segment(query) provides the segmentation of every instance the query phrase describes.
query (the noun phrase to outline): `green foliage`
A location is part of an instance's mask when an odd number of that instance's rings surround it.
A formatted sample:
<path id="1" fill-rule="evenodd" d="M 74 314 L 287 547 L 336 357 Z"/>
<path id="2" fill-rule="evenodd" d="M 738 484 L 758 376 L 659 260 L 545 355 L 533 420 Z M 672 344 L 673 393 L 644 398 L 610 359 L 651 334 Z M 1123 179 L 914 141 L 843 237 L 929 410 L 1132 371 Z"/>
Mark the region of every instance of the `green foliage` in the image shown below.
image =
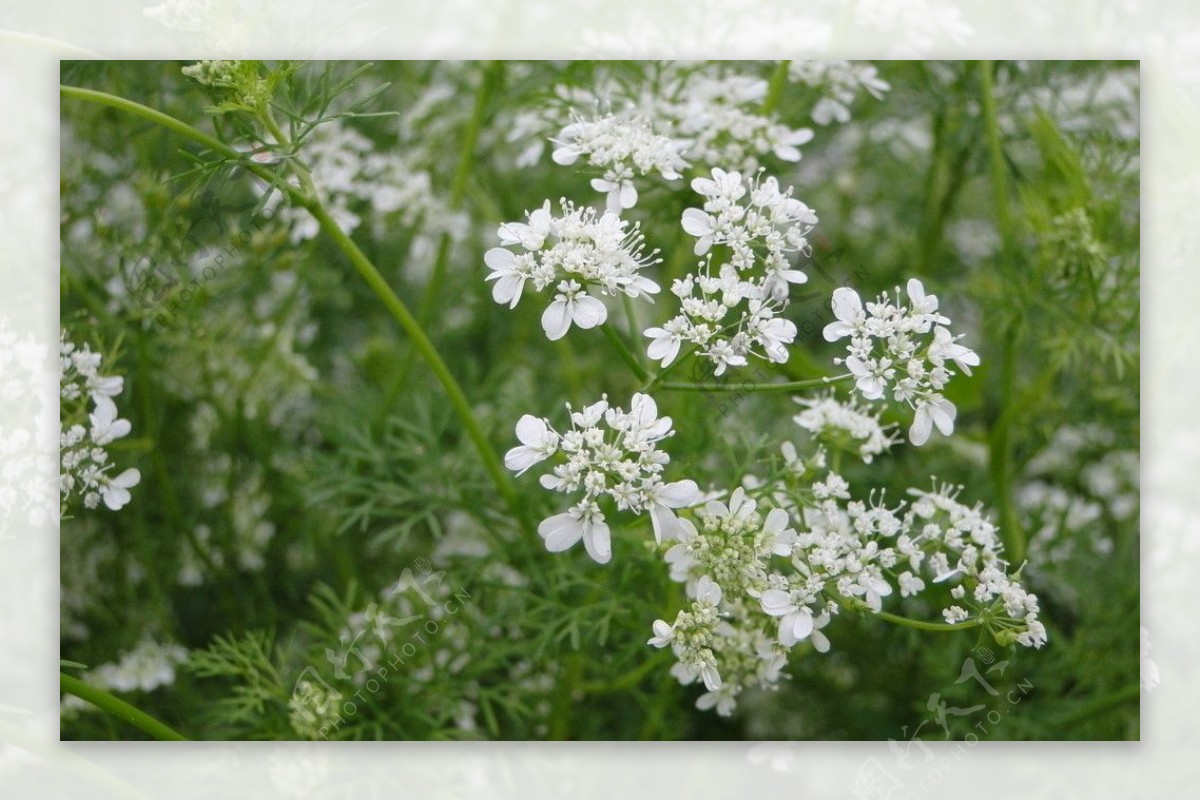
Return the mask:
<path id="1" fill-rule="evenodd" d="M 998 514 L 1003 532 L 1031 546 L 1023 578 L 1040 596 L 1050 644 L 1036 652 L 981 642 L 977 631 L 920 632 L 847 611 L 830 625 L 831 653 L 797 647 L 779 693 L 748 695 L 730 720 L 693 708 L 698 691 L 675 682 L 669 652 L 646 647 L 652 623 L 682 608 L 684 590 L 670 580 L 646 518 L 612 512 L 614 561 L 601 567 L 576 550 L 551 555 L 530 524 L 567 508 L 530 474 L 512 481 L 520 515 L 506 502 L 440 382 L 336 244 L 314 227 L 297 197 L 327 202 L 444 358 L 495 453 L 514 447 L 513 424 L 527 412 L 565 425 L 563 402 L 625 401 L 642 385 L 596 329 L 548 343 L 539 322 L 545 298 L 508 309 L 493 303 L 483 261 L 500 225 L 554 197 L 604 202 L 545 152 L 530 165 L 523 151 L 556 133 L 517 127 L 523 113 L 571 105 L 556 88 L 661 86 L 667 66 L 628 62 L 379 64 L 232 62 L 181 73 L 182 64 L 64 62 L 63 82 L 127 96 L 202 129 L 247 155 L 233 160 L 115 109 L 63 100 L 61 313 L 64 329 L 105 356 L 105 367 L 127 379 L 119 410 L 134 426 L 119 453 L 143 475 L 127 509 L 87 511 L 63 522 L 63 658 L 93 667 L 114 663 L 146 636 L 191 649 L 175 681 L 128 697 L 194 739 L 910 739 L 961 739 L 992 712 L 1001 717 L 984 739 L 1137 739 L 1139 545 L 1135 489 L 1094 480 L 1095 464 L 1138 452 L 1139 210 L 1136 64 L 1099 62 L 991 64 L 1009 226 L 998 225 L 979 64 L 881 63 L 889 94 L 856 101 L 851 123 L 818 127 L 809 116 L 821 92 L 798 84 L 782 84 L 773 111 L 783 124 L 817 131 L 798 166 L 765 155 L 762 163 L 821 217 L 788 316 L 801 329 L 787 364 L 731 370 L 732 380 L 805 380 L 826 374 L 841 349 L 822 340 L 832 289 L 849 283 L 867 298 L 919 275 L 983 358 L 979 372 L 947 393 L 959 409 L 955 437 L 918 450 L 903 444 L 870 465 L 841 465 L 847 478 L 898 499 L 936 474 Z M 714 490 L 781 475 L 780 442 L 804 442 L 787 394 L 658 392 L 660 411 L 674 419 L 670 464 Z M 638 201 L 648 242 L 664 252 L 655 279 L 667 289 L 696 259 L 677 222 L 694 197 L 683 181 L 653 186 Z M 374 156 L 397 156 L 393 172 L 371 172 L 341 198 L 309 173 L 313 148 L 353 149 L 347 130 Z M 63 715 L 63 738 L 102 739 L 126 735 L 92 712 Z M 949 588 L 912 599 L 889 598 L 889 612 L 936 621 Z M 1032 506 L 1034 483 L 1099 510 L 1081 526 L 1066 508 Z M 399 175 L 422 187 L 395 210 L 371 195 Z M 639 357 L 646 341 L 614 305 L 609 323 Z M 676 300 L 665 290 L 656 307 L 640 307 L 639 328 L 662 324 Z M 1055 437 L 1098 427 L 1108 433 L 1068 452 Z M 716 382 L 697 360 L 682 360 L 671 378 Z M 972 658 L 982 667 L 997 696 L 959 674 Z M 912 411 L 893 403 L 882 411 L 902 436 Z M 949 707 L 980 710 L 937 723 L 933 692 Z M 775 64 L 730 65 L 769 82 Z M 63 407 L 64 420 L 86 417 L 86 409 Z M 1063 556 L 1037 562 L 1042 546 Z M 1047 519 L 1053 537 L 1035 542 Z M 1048 468 L 1046 452 L 1067 454 Z"/>

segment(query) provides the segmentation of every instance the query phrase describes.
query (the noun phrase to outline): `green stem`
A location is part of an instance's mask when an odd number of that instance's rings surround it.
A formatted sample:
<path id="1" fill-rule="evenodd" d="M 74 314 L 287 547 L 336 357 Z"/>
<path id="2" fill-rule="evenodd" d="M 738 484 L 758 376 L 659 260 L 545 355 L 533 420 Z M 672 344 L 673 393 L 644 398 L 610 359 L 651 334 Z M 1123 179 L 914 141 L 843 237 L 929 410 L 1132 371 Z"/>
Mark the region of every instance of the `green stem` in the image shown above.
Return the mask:
<path id="1" fill-rule="evenodd" d="M 621 338 L 619 334 L 607 323 L 602 323 L 599 327 L 605 336 L 638 379 L 644 382 L 649 380 L 649 375 L 637 358 Z"/>
<path id="2" fill-rule="evenodd" d="M 464 393 L 443 359 L 416 319 L 361 250 L 340 227 L 319 202 L 313 200 L 307 207 L 327 234 L 343 252 L 355 268 L 409 337 L 415 349 L 426 362 L 441 384 L 500 493 L 505 499 L 516 518 L 526 522 L 526 512 L 499 458 L 488 441 Z"/>
<path id="3" fill-rule="evenodd" d="M 878 612 L 873 615 L 893 623 L 911 628 L 927 631 L 948 632 L 977 628 L 983 625 L 983 621 L 978 619 L 952 624 L 917 620 L 885 612 Z"/>
<path id="4" fill-rule="evenodd" d="M 471 117 L 466 128 L 448 198 L 448 207 L 451 212 L 457 211 L 462 206 L 475 161 L 475 150 L 489 102 L 499 86 L 502 78 L 503 62 L 493 60 L 486 68 L 476 95 Z M 426 327 L 437 302 L 447 269 L 451 242 L 450 233 L 443 233 L 440 239 L 433 270 L 418 310 L 418 320 Z"/>
<path id="5" fill-rule="evenodd" d="M 642 337 L 642 332 L 638 324 L 635 306 L 632 298 L 628 295 L 622 294 L 622 300 L 629 331 L 630 341 L 634 343 L 640 342 Z M 640 364 L 645 365 L 645 355 L 644 350 L 639 349 L 636 352 Z"/>
<path id="6" fill-rule="evenodd" d="M 979 63 L 981 94 L 981 106 L 989 154 L 994 201 L 996 207 L 997 223 L 1003 241 L 1006 247 L 1011 246 L 1013 230 L 1006 176 L 1006 167 L 1001 144 L 1001 137 L 997 115 L 991 62 L 983 61 Z"/>
<path id="7" fill-rule="evenodd" d="M 63 97 L 78 99 L 107 106 L 128 112 L 146 119 L 205 146 L 214 151 L 229 158 L 242 160 L 243 155 L 221 141 L 180 120 L 134 101 L 99 91 L 64 85 L 60 85 L 60 92 Z M 263 177 L 264 171 L 252 164 L 246 166 Z"/>
<path id="8" fill-rule="evenodd" d="M 787 82 L 790 60 L 781 60 L 777 65 L 770 81 L 767 93 L 761 108 L 761 114 L 768 117 L 778 105 L 783 89 Z"/>
<path id="9" fill-rule="evenodd" d="M 991 62 L 979 62 L 982 113 L 990 159 L 990 167 L 997 226 L 1001 239 L 1000 272 L 1011 279 L 1015 277 L 1013 268 L 1017 242 L 1009 201 L 1006 169 L 997 114 Z M 990 442 L 989 470 L 995 488 L 1007 558 L 1014 564 L 1022 563 L 1025 555 L 1025 538 L 1017 516 L 1013 486 L 1013 442 L 1011 436 L 1011 416 L 1001 414 L 991 433 Z M 1016 387 L 1016 362 L 1018 351 L 1019 317 L 1006 326 L 1001 355 L 1001 410 L 1013 404 Z"/>
<path id="10" fill-rule="evenodd" d="M 148 714 L 138 709 L 127 702 L 105 691 L 91 686 L 70 675 L 60 672 L 60 688 L 64 692 L 77 697 L 130 724 L 159 740 L 172 741 L 184 741 L 188 739 L 170 727 Z"/>
<path id="11" fill-rule="evenodd" d="M 664 390 L 677 391 L 703 392 L 707 393 L 718 392 L 782 392 L 798 390 L 828 385 L 852 377 L 847 375 L 832 377 L 825 377 L 817 379 L 774 383 L 758 383 L 730 381 L 718 384 L 704 384 L 684 382 L 663 382 L 658 385 Z"/>

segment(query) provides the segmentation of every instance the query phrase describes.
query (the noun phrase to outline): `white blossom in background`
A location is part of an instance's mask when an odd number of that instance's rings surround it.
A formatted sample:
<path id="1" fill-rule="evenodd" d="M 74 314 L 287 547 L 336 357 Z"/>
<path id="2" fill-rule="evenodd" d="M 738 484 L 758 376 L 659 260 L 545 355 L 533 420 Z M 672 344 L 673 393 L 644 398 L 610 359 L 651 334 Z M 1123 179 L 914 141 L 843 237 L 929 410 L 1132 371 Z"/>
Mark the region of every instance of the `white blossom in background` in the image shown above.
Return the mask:
<path id="1" fill-rule="evenodd" d="M 1112 430 L 1097 423 L 1083 426 L 1065 426 L 1058 429 L 1042 449 L 1033 454 L 1023 472 L 1025 482 L 1018 487 L 1015 498 L 1023 529 L 1027 532 L 1030 569 L 1043 576 L 1074 558 L 1089 554 L 1103 558 L 1109 557 L 1117 547 L 1110 527 L 1104 524 L 1106 517 L 1117 522 L 1135 520 L 1140 507 L 1140 458 L 1137 450 L 1113 448 L 1116 437 Z M 1063 475 L 1077 477 L 1071 481 L 1064 480 Z"/>
<path id="2" fill-rule="evenodd" d="M 793 417 L 794 422 L 822 442 L 855 452 L 864 463 L 870 464 L 876 456 L 888 450 L 896 441 L 894 435 L 880 421 L 880 412 L 872 413 L 861 407 L 853 398 L 845 402 L 839 401 L 831 392 L 827 395 L 811 399 L 797 397 L 792 399 L 806 410 Z"/>
<path id="3" fill-rule="evenodd" d="M 720 167 L 745 173 L 758 171 L 764 158 L 796 163 L 801 157 L 800 147 L 814 138 L 810 128 L 791 128 L 763 109 L 770 84 L 756 74 L 749 74 L 745 65 L 666 62 L 650 64 L 650 73 L 642 83 L 616 79 L 602 72 L 590 90 L 562 85 L 555 88 L 554 95 L 542 109 L 523 112 L 514 119 L 509 141 L 533 140 L 517 157 L 518 166 L 532 166 L 543 153 L 545 140 L 571 146 L 574 137 L 604 135 L 598 145 L 572 149 L 589 154 L 589 165 L 609 168 L 609 163 L 628 152 L 639 154 L 644 163 L 667 163 L 674 172 L 682 172 L 681 162 L 705 169 Z M 627 200 L 634 200 L 632 175 L 601 177 L 596 188 L 612 197 L 612 183 L 619 184 Z M 652 171 L 638 168 L 637 178 Z M 659 170 L 669 180 L 670 172 Z M 569 158 L 571 149 L 561 155 Z"/>
<path id="4" fill-rule="evenodd" d="M 492 294 L 495 302 L 515 308 L 527 283 L 539 293 L 553 286 L 553 299 L 542 315 L 542 325 L 548 339 L 561 339 L 573 324 L 583 329 L 593 328 L 607 321 L 607 307 L 588 291 L 604 296 L 626 295 L 633 298 L 657 294 L 661 287 L 640 272 L 646 267 L 659 262 L 656 250 L 648 255 L 643 253 L 644 238 L 637 223 L 628 223 L 612 213 L 599 214 L 591 207 L 578 207 L 565 199 L 560 201 L 561 216 L 553 216 L 549 200 L 540 208 L 526 215 L 528 221 L 501 224 L 498 233 L 502 246 L 489 249 L 483 257 L 491 273 L 484 280 L 495 281 Z"/>
<path id="5" fill-rule="evenodd" d="M 876 99 L 880 99 L 892 87 L 879 76 L 875 66 L 868 63 L 832 60 L 828 61 L 812 61 L 798 60 L 790 62 L 788 69 L 790 79 L 820 91 L 823 95 L 813 107 L 811 114 L 813 121 L 822 126 L 827 126 L 833 122 L 846 123 L 851 119 L 850 109 L 861 91 L 865 91 Z"/>
<path id="6" fill-rule="evenodd" d="M 680 300 L 680 314 L 661 325 L 647 329 L 643 334 L 652 340 L 647 354 L 665 368 L 677 358 L 684 343 L 694 344 L 699 355 L 714 362 L 716 375 L 722 375 L 728 366 L 744 366 L 751 355 L 779 363 L 788 361 L 788 346 L 796 339 L 797 327 L 779 314 L 786 307 L 791 284 L 806 282 L 806 273 L 794 268 L 790 260 L 795 253 L 808 253 L 807 237 L 818 218 L 805 204 L 793 197 L 791 188 L 782 192 L 775 177 L 745 179 L 741 174 L 714 168 L 710 178 L 695 178 L 691 187 L 705 199 L 702 208 L 688 208 L 682 215 L 683 230 L 697 239 L 694 252 L 705 257 L 698 270 L 673 283 L 671 290 Z M 727 247 L 730 257 L 715 264 L 710 252 L 716 244 Z"/>
<path id="7" fill-rule="evenodd" d="M 134 648 L 122 655 L 118 662 L 102 664 L 82 675 L 81 679 L 92 687 L 120 693 L 141 692 L 150 692 L 159 688 L 173 685 L 176 678 L 176 667 L 187 659 L 188 650 L 178 644 L 166 642 L 161 643 L 151 639 L 143 639 Z M 64 714 L 96 708 L 72 695 L 65 695 L 61 707 Z"/>
<path id="8" fill-rule="evenodd" d="M 957 408 L 940 393 L 955 374 L 951 362 L 967 375 L 980 363 L 978 355 L 958 342 L 946 327 L 951 321 L 939 313 L 937 296 L 926 294 L 920 280 L 910 279 L 907 285 L 908 306 L 900 305 L 901 291 L 897 287 L 895 303 L 886 292 L 864 305 L 857 292 L 845 286 L 833 292 L 832 307 L 836 320 L 823 328 L 824 338 L 831 343 L 849 337 L 848 356 L 834 361 L 844 364 L 855 379 L 858 392 L 867 400 L 880 400 L 890 391 L 894 400 L 907 404 L 916 412 L 909 432 L 910 442 L 919 446 L 927 441 L 934 426 L 947 437 L 953 431 Z"/>
<path id="9" fill-rule="evenodd" d="M 423 238 L 447 234 L 456 239 L 464 237 L 468 226 L 465 216 L 451 211 L 434 189 L 429 172 L 421 168 L 407 148 L 377 149 L 372 141 L 349 125 L 336 120 L 320 124 L 301 145 L 299 157 L 308 168 L 320 199 L 330 214 L 348 234 L 363 223 L 362 213 L 369 210 L 369 217 L 375 224 L 398 224 L 407 228 L 419 227 Z M 319 233 L 319 224 L 306 209 L 288 205 L 279 210 L 278 217 L 291 227 L 291 241 L 297 243 L 313 238 Z"/>
<path id="10" fill-rule="evenodd" d="M 639 111 L 654 120 L 656 129 L 689 144 L 683 155 L 695 164 L 710 168 L 720 167 L 750 174 L 759 169 L 763 157 L 771 156 L 784 162 L 795 162 L 801 159 L 800 147 L 813 139 L 813 131 L 807 128 L 792 129 L 762 111 L 769 87 L 768 82 L 755 75 L 744 74 L 727 65 L 691 65 L 672 63 L 666 67 L 656 83 L 646 87 L 634 102 Z"/>
<path id="11" fill-rule="evenodd" d="M 552 471 L 539 477 L 542 487 L 568 495 L 583 491 L 583 497 L 566 512 L 549 517 L 539 525 L 539 532 L 551 552 L 565 551 L 582 540 L 589 555 L 602 565 L 611 559 L 610 531 L 597 502 L 603 495 L 611 498 L 620 512 L 649 513 L 656 541 L 672 538 L 679 523 L 673 510 L 691 505 L 700 497 L 694 480 L 664 482 L 662 473 L 671 458 L 657 444 L 673 434 L 671 417 L 659 417 L 653 397 L 639 392 L 632 397 L 628 412 L 609 404 L 606 397 L 576 412 L 568 405 L 572 429 L 560 435 L 545 419 L 524 414 L 515 429 L 521 444 L 505 455 L 505 466 L 519 475 L 538 463 L 557 456 L 563 457 Z"/>
<path id="12" fill-rule="evenodd" d="M 600 177 L 593 179 L 591 185 L 596 191 L 607 193 L 607 211 L 617 214 L 636 205 L 638 193 L 633 179 L 656 172 L 664 180 L 677 180 L 689 165 L 680 154 L 688 143 L 655 133 L 643 118 L 636 116 L 624 119 L 609 114 L 591 119 L 577 118 L 563 129 L 553 141 L 557 146 L 552 155 L 553 160 L 559 165 L 572 165 L 583 156 L 588 166 L 602 171 Z"/>
<path id="13" fill-rule="evenodd" d="M 119 510 L 131 500 L 130 490 L 140 482 L 140 473 L 135 467 L 113 475 L 106 446 L 130 433 L 131 422 L 120 418 L 113 398 L 123 392 L 123 377 L 100 375 L 102 356 L 91 351 L 87 344 L 76 346 L 62 330 L 60 342 L 60 397 L 63 423 L 60 438 L 60 512 L 64 515 L 75 497 L 81 497 L 84 508 L 95 509 L 102 503 L 110 510 Z"/>

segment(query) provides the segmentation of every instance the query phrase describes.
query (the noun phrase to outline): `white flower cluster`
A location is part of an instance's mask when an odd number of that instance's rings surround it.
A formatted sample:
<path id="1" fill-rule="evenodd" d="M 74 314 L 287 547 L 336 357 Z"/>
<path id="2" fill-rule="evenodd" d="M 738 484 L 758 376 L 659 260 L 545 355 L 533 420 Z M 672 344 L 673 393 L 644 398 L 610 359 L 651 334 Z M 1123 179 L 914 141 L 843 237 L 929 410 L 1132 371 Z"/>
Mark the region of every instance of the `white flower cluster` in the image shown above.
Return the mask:
<path id="1" fill-rule="evenodd" d="M 653 95 L 644 94 L 640 102 L 643 109 L 653 109 L 668 135 L 691 142 L 684 154 L 693 163 L 709 167 L 724 166 L 747 174 L 759 169 L 761 157 L 770 154 L 782 161 L 795 162 L 801 159 L 800 147 L 813 139 L 813 131 L 807 128 L 794 129 L 761 112 L 769 87 L 768 82 L 755 76 L 726 72 L 718 65 L 700 69 L 680 67 L 669 68 L 660 83 L 660 89 Z"/>
<path id="2" fill-rule="evenodd" d="M 756 511 L 757 505 L 740 487 L 731 495 L 728 505 L 717 500 L 709 501 L 697 515 L 699 526 L 680 518 L 676 538 L 665 553 L 673 581 L 686 582 L 688 596 L 694 600 L 690 611 L 681 611 L 671 625 L 660 619 L 653 624 L 654 636 L 648 643 L 657 647 L 671 646 L 678 660 L 671 673 L 685 686 L 702 677 L 707 691 L 697 702 L 698 709 L 716 708 L 720 715 L 732 714 L 738 693 L 749 686 L 776 687 L 786 660 L 786 650 L 774 642 L 772 622 L 753 599 L 769 588 L 767 566 L 772 556 L 788 556 L 796 540 L 786 511 L 774 508 L 765 518 Z"/>
<path id="3" fill-rule="evenodd" d="M 794 422 L 821 442 L 856 453 L 867 464 L 894 444 L 896 439 L 880 421 L 879 412 L 872 413 L 859 406 L 853 398 L 843 403 L 831 393 L 814 399 L 797 397 L 793 400 L 806 409 L 793 418 Z"/>
<path id="4" fill-rule="evenodd" d="M 229 86 L 236 77 L 239 62 L 230 60 L 201 60 L 192 65 L 186 66 L 181 69 L 182 74 L 196 81 L 203 86 L 211 88 Z M 147 9 L 148 13 L 153 9 Z"/>
<path id="5" fill-rule="evenodd" d="M 551 553 L 567 550 L 582 539 L 589 555 L 599 563 L 608 563 L 612 554 L 609 528 L 597 501 L 607 495 L 621 512 L 649 513 L 656 539 L 660 542 L 675 535 L 678 520 L 672 510 L 689 506 L 700 497 L 695 481 L 663 482 L 662 474 L 671 457 L 657 446 L 660 441 L 673 434 L 671 417 L 659 417 L 653 397 L 639 392 L 632 397 L 628 412 L 609 404 L 606 397 L 576 412 L 568 405 L 572 429 L 560 435 L 547 420 L 524 414 L 515 430 L 522 444 L 507 452 L 504 465 L 519 475 L 534 465 L 560 453 L 565 459 L 539 479 L 544 488 L 568 494 L 583 490 L 584 497 L 566 512 L 549 517 L 540 524 L 539 531 Z"/>
<path id="6" fill-rule="evenodd" d="M 884 93 L 890 90 L 890 85 L 879 77 L 876 67 L 870 64 L 836 60 L 824 61 L 812 61 L 799 60 L 791 62 L 788 68 L 790 79 L 819 90 L 825 95 L 813 107 L 811 114 L 813 121 L 823 126 L 832 122 L 845 123 L 851 119 L 850 107 L 861 90 L 865 90 L 877 99 L 881 99 Z"/>
<path id="7" fill-rule="evenodd" d="M 321 124 L 303 144 L 302 155 L 322 202 L 330 214 L 348 234 L 357 228 L 363 220 L 354 208 L 363 202 L 370 206 L 372 220 L 397 219 L 403 227 L 420 226 L 423 236 L 436 236 L 446 233 L 459 239 L 465 232 L 467 223 L 464 216 L 451 211 L 434 193 L 430 174 L 419 167 L 403 148 L 378 153 L 373 142 L 353 128 L 336 121 Z M 279 217 L 291 226 L 291 241 L 295 243 L 314 238 L 319 233 L 319 223 L 305 209 L 288 205 L 279 212 Z"/>
<path id="8" fill-rule="evenodd" d="M 947 362 L 952 362 L 968 375 L 980 362 L 977 354 L 959 343 L 946 326 L 951 320 L 938 313 L 938 298 L 933 295 L 926 295 L 922 283 L 915 278 L 907 282 L 908 306 L 900 305 L 900 289 L 896 290 L 896 303 L 885 293 L 865 306 L 854 289 L 843 287 L 833 291 L 832 306 L 836 321 L 824 327 L 823 336 L 830 343 L 849 336 L 848 357 L 836 359 L 836 363 L 844 363 L 856 381 L 857 389 L 866 400 L 879 400 L 889 390 L 896 401 L 907 404 L 915 410 L 914 421 L 909 431 L 910 442 L 919 446 L 926 442 L 934 425 L 945 435 L 952 434 L 957 408 L 940 393 L 955 373 Z"/>
<path id="9" fill-rule="evenodd" d="M 672 672 L 684 685 L 702 677 L 708 692 L 699 698 L 696 706 L 730 715 L 742 690 L 755 686 L 769 690 L 777 685 L 791 648 L 805 641 L 822 654 L 832 647 L 823 630 L 841 610 L 881 613 L 884 599 L 898 591 L 903 598 L 918 594 L 931 583 L 956 582 L 942 617 L 950 624 L 968 622 L 985 627 L 999 643 L 1038 647 L 1046 643 L 1046 631 L 1038 619 L 1038 599 L 1008 574 L 995 528 L 976 508 L 965 507 L 955 499 L 960 488 L 942 487 L 932 491 L 909 490 L 915 501 L 890 508 L 873 493 L 870 504 L 851 499 L 849 483 L 834 471 L 811 483 L 810 499 L 798 504 L 795 496 L 768 486 L 762 492 L 780 505 L 763 515 L 741 487 L 733 492 L 728 505 L 712 500 L 696 515 L 697 525 L 682 517 L 664 555 L 674 581 L 685 582 L 692 607 L 679 613 L 674 622 L 655 621 L 650 645 L 673 648 L 678 660 Z"/>
<path id="10" fill-rule="evenodd" d="M 137 468 L 129 468 L 113 478 L 107 474 L 112 466 L 105 446 L 131 432 L 131 422 L 118 418 L 118 411 L 113 398 L 123 392 L 124 378 L 100 375 L 101 355 L 92 352 L 86 344 L 80 347 L 69 341 L 64 329 L 60 341 L 60 388 L 63 422 L 60 444 L 61 473 L 60 478 L 61 513 L 65 512 L 72 496 L 82 495 L 84 508 L 96 509 L 101 501 L 111 510 L 119 510 L 131 500 L 130 489 L 138 484 L 141 476 Z M 73 421 L 88 414 L 89 426 Z M 88 401 L 94 408 L 88 413 Z"/>
<path id="11" fill-rule="evenodd" d="M 937 582 L 960 577 L 964 582 L 952 588 L 951 595 L 957 602 L 942 611 L 948 624 L 970 619 L 981 619 L 1001 645 L 1015 643 L 1028 647 L 1040 648 L 1047 640 L 1046 630 L 1038 619 L 1039 607 L 1037 596 L 1028 592 L 1007 572 L 995 526 L 982 514 L 980 506 L 968 507 L 956 501 L 961 487 L 942 486 L 931 491 L 910 489 L 909 494 L 915 497 L 905 522 L 914 533 L 908 545 L 924 549 L 934 546 L 926 561 L 927 570 Z M 922 564 L 920 554 L 903 549 L 914 571 Z"/>
<path id="12" fill-rule="evenodd" d="M 561 131 L 554 143 L 559 146 L 553 151 L 552 159 L 560 165 L 572 165 L 584 155 L 588 166 L 602 170 L 601 176 L 592 180 L 591 184 L 594 189 L 607 195 L 607 211 L 617 214 L 636 205 L 638 193 L 632 179 L 656 172 L 665 180 L 676 180 L 689 165 L 680 154 L 689 143 L 655 133 L 646 120 L 638 116 L 623 118 L 608 114 L 590 119 L 578 117 Z"/>
<path id="13" fill-rule="evenodd" d="M 606 151 L 590 164 L 606 167 L 615 154 L 625 151 L 638 152 L 646 163 L 653 161 L 669 165 L 677 173 L 688 163 L 707 168 L 720 166 L 749 174 L 759 169 L 761 157 L 770 155 L 782 161 L 795 162 L 801 159 L 800 147 L 813 139 L 811 128 L 793 129 L 762 110 L 770 85 L 760 77 L 737 72 L 729 65 L 698 65 L 673 62 L 652 65 L 653 72 L 641 84 L 600 76 L 592 92 L 559 85 L 549 106 L 538 112 L 527 112 L 514 121 L 512 141 L 560 128 L 550 141 L 570 146 L 577 135 L 611 134 L 616 140 L 602 139 L 599 147 Z M 597 189 L 612 194 L 614 182 L 626 193 L 633 192 L 629 177 L 603 177 Z M 535 162 L 543 149 L 539 141 L 522 152 L 517 163 L 527 166 Z M 578 109 L 586 107 L 592 111 L 591 118 L 582 118 Z M 590 152 L 588 148 L 575 148 L 579 153 Z M 644 176 L 650 169 L 638 170 Z M 624 199 L 637 199 L 627 193 Z"/>
<path id="14" fill-rule="evenodd" d="M 149 692 L 161 686 L 169 686 L 175 682 L 175 667 L 187 659 L 188 650 L 178 644 L 168 643 L 161 644 L 152 640 L 147 639 L 140 641 L 136 647 L 124 655 L 117 663 L 101 665 L 88 675 L 89 682 L 95 686 L 120 692 L 142 691 Z"/>
<path id="15" fill-rule="evenodd" d="M 261 464 L 237 462 L 224 452 L 203 456 L 197 464 L 197 487 L 203 522 L 195 526 L 192 537 L 184 541 L 177 581 L 181 586 L 203 586 L 212 570 L 220 571 L 227 568 L 246 571 L 261 571 L 266 565 L 266 551 L 275 534 L 276 526 L 269 516 L 272 498 L 265 486 L 264 471 Z M 214 537 L 214 527 L 228 531 L 229 537 Z"/>
<path id="16" fill-rule="evenodd" d="M 315 740 L 323 736 L 329 728 L 341 715 L 344 697 L 339 690 L 319 680 L 301 679 L 294 688 L 288 702 L 289 714 L 289 722 L 295 732 L 304 738 Z"/>
<path id="17" fill-rule="evenodd" d="M 644 238 L 637 223 L 630 224 L 611 212 L 599 216 L 591 207 L 578 207 L 563 198 L 560 217 L 552 215 L 549 200 L 540 208 L 527 214 L 527 223 L 504 223 L 497 232 L 503 246 L 490 249 L 485 254 L 485 262 L 491 271 L 485 280 L 494 280 L 493 299 L 514 309 L 528 280 L 538 293 L 555 284 L 557 292 L 542 316 L 542 327 L 550 340 L 562 339 L 573 323 L 584 330 L 606 322 L 607 310 L 603 302 L 587 293 L 590 289 L 608 297 L 622 293 L 630 297 L 650 296 L 659 292 L 660 286 L 641 274 L 642 269 L 659 261 L 656 251 L 643 255 Z M 510 246 L 519 246 L 523 252 L 514 254 Z"/>
<path id="18" fill-rule="evenodd" d="M 807 236 L 818 219 L 810 208 L 792 196 L 792 189 L 782 192 L 775 177 L 746 179 L 741 174 L 713 168 L 711 178 L 693 179 L 692 188 L 705 199 L 703 209 L 689 208 L 682 215 L 683 230 L 696 237 L 695 254 L 707 257 L 698 271 L 674 282 L 671 292 L 681 299 L 680 313 L 661 327 L 649 328 L 643 333 L 652 340 L 647 354 L 666 367 L 678 356 L 682 342 L 695 344 L 698 353 L 714 362 L 716 375 L 722 375 L 728 365 L 743 366 L 751 353 L 780 363 L 788 360 L 787 346 L 796 338 L 796 325 L 777 314 L 786 306 L 790 284 L 806 282 L 807 274 L 791 266 L 790 255 L 808 252 Z M 710 252 L 716 245 L 725 246 L 730 256 L 715 267 Z"/>
<path id="19" fill-rule="evenodd" d="M 188 658 L 188 650 L 182 646 L 172 643 L 159 643 L 151 639 L 143 639 L 131 650 L 122 655 L 118 662 L 102 664 L 80 677 L 88 684 L 99 689 L 125 693 L 137 691 L 150 692 L 158 688 L 174 684 L 177 666 Z M 65 713 L 94 709 L 91 705 L 72 695 L 63 697 L 61 709 Z"/>
<path id="20" fill-rule="evenodd" d="M 1023 527 L 1028 534 L 1030 564 L 1040 572 L 1066 562 L 1084 551 L 1103 557 L 1112 553 L 1116 547 L 1111 522 L 1126 521 L 1136 516 L 1140 501 L 1139 453 L 1135 450 L 1115 447 L 1115 433 L 1101 425 L 1065 426 L 1057 430 L 1049 442 L 1028 461 L 1025 471 L 1026 482 L 1019 487 L 1015 497 Z M 1074 476 L 1076 480 L 1064 481 L 1064 476 Z"/>

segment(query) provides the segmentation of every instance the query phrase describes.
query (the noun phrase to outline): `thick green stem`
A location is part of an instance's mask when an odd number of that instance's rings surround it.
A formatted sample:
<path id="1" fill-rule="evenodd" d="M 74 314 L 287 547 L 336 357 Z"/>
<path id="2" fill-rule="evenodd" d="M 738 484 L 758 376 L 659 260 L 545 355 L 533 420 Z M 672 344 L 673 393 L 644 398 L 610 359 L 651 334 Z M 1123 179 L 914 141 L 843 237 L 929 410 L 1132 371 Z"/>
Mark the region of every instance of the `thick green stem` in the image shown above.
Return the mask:
<path id="1" fill-rule="evenodd" d="M 134 726 L 158 740 L 171 741 L 184 741 L 188 739 L 170 727 L 148 714 L 138 709 L 127 702 L 103 690 L 93 687 L 70 675 L 60 673 L 60 688 L 64 692 L 77 697 Z"/>

